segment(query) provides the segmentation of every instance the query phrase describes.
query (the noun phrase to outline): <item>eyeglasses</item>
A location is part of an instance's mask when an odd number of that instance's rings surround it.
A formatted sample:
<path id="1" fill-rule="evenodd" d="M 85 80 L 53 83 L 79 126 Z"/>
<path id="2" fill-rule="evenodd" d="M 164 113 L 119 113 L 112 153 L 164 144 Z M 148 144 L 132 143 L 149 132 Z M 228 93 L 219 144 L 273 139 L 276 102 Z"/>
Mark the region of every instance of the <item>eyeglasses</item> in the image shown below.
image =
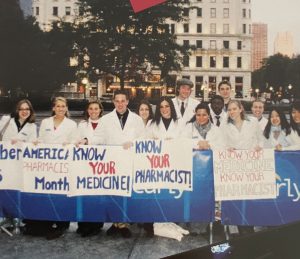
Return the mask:
<path id="1" fill-rule="evenodd" d="M 20 108 L 19 111 L 30 111 L 30 108 Z"/>

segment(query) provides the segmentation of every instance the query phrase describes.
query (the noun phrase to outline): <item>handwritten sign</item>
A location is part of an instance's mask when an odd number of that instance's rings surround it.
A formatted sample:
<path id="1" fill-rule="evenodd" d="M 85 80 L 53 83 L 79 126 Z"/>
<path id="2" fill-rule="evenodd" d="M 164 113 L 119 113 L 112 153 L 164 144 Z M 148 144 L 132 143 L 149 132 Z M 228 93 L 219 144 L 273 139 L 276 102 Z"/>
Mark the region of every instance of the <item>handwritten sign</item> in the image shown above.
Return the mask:
<path id="1" fill-rule="evenodd" d="M 192 167 L 192 140 L 186 139 L 181 139 L 179 140 L 169 140 L 165 141 L 159 140 L 137 140 L 135 144 L 134 171 L 133 182 L 133 189 L 136 191 L 151 189 L 173 189 L 190 191 L 193 190 Z"/>
<path id="2" fill-rule="evenodd" d="M 70 188 L 69 177 L 69 150 L 67 147 L 60 145 L 51 145 L 43 144 L 35 145 L 28 143 L 23 147 L 23 156 L 24 192 L 40 193 L 57 194 L 67 194 Z"/>
<path id="3" fill-rule="evenodd" d="M 260 151 L 248 150 L 236 150 L 232 151 L 224 150 L 214 151 L 213 155 L 214 165 L 214 175 L 215 197 L 216 200 L 234 200 L 257 199 L 270 199 L 276 197 L 275 167 L 274 150 L 270 149 L 265 149 Z"/>
<path id="4" fill-rule="evenodd" d="M 18 145 L 13 145 L 9 142 L 1 142 L 0 145 L 0 189 L 11 190 L 21 190 L 23 185 L 22 162 L 22 146 Z"/>
<path id="5" fill-rule="evenodd" d="M 72 151 L 71 182 L 70 196 L 91 195 L 108 195 L 131 196 L 132 182 L 132 168 L 133 154 L 132 150 L 124 150 L 122 146 L 84 146 L 80 147 L 73 147 Z"/>

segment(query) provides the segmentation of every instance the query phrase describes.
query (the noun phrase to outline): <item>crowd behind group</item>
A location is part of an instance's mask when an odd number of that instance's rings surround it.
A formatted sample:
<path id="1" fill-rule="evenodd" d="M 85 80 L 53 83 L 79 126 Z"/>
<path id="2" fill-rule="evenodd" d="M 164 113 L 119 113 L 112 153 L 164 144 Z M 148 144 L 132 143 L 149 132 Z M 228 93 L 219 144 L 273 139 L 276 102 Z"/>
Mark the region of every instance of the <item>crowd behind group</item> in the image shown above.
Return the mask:
<path id="1" fill-rule="evenodd" d="M 1 137 L 3 141 L 9 141 L 14 144 L 20 141 L 25 142 L 56 144 L 97 145 L 122 145 L 126 149 L 130 147 L 135 139 L 140 138 L 165 139 L 175 139 L 181 137 L 194 139 L 195 148 L 203 150 L 208 149 L 225 148 L 233 152 L 237 149 L 252 149 L 259 150 L 263 148 L 273 148 L 277 150 L 300 150 L 300 102 L 293 103 L 290 112 L 289 123 L 283 112 L 277 108 L 272 108 L 267 118 L 263 117 L 264 109 L 264 103 L 256 99 L 252 104 L 252 116 L 247 116 L 241 102 L 230 98 L 231 86 L 228 81 L 222 81 L 218 86 L 219 95 L 215 95 L 209 103 L 200 102 L 190 96 L 193 88 L 193 82 L 187 79 L 179 79 L 176 85 L 176 97 L 172 99 L 166 96 L 161 97 L 155 108 L 146 100 L 141 101 L 134 113 L 127 108 L 129 101 L 127 93 L 122 90 L 115 90 L 113 98 L 114 110 L 103 116 L 103 106 L 97 101 L 91 101 L 86 108 L 83 121 L 78 124 L 69 118 L 68 106 L 65 98 L 59 96 L 53 100 L 52 116 L 42 120 L 38 134 L 33 107 L 29 100 L 25 99 L 18 102 L 12 116 L 3 116 L 0 122 Z M 24 234 L 36 236 L 45 236 L 49 239 L 57 238 L 63 234 L 65 230 L 69 228 L 69 222 L 62 222 L 44 221 L 24 219 L 25 226 L 23 230 Z M 98 234 L 103 226 L 103 222 L 79 222 L 77 232 L 83 237 Z M 108 236 L 119 234 L 126 238 L 131 236 L 131 232 L 127 223 L 114 223 L 107 231 Z M 153 231 L 153 224 L 143 224 L 146 231 Z"/>

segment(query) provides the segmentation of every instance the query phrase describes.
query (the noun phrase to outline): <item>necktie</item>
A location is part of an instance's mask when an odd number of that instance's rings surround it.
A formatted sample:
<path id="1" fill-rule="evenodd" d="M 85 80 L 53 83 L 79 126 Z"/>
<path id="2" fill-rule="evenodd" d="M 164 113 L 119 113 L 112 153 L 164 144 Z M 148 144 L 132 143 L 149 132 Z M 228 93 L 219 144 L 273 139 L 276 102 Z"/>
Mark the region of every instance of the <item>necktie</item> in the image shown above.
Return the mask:
<path id="1" fill-rule="evenodd" d="M 181 106 L 180 110 L 182 117 L 185 111 L 184 102 L 182 102 L 181 105 Z"/>
<path id="2" fill-rule="evenodd" d="M 124 128 L 123 119 L 123 115 L 121 115 L 119 119 L 122 130 Z"/>
<path id="3" fill-rule="evenodd" d="M 217 115 L 215 117 L 217 120 L 216 126 L 218 126 L 219 128 L 220 124 L 220 117 L 221 116 Z"/>

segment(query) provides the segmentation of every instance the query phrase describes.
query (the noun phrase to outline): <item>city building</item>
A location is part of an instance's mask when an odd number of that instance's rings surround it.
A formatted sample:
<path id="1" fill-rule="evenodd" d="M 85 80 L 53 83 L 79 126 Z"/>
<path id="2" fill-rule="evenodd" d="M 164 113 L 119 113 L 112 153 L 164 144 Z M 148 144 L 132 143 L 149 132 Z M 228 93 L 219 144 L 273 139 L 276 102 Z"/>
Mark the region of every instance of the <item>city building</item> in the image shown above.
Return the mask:
<path id="1" fill-rule="evenodd" d="M 36 18 L 39 25 L 42 30 L 47 31 L 51 30 L 52 26 L 51 24 L 55 21 L 63 20 L 68 22 L 73 20 L 78 13 L 78 8 L 77 3 L 76 5 L 77 0 L 32 0 L 32 15 Z"/>
<path id="2" fill-rule="evenodd" d="M 287 31 L 285 32 L 281 32 L 277 33 L 274 43 L 274 54 L 276 54 L 281 53 L 279 54 L 285 55 L 291 58 L 294 54 L 294 49 L 293 36 L 291 32 Z"/>
<path id="3" fill-rule="evenodd" d="M 217 84 L 223 80 L 227 80 L 231 82 L 232 88 L 232 97 L 238 97 L 250 98 L 251 80 L 251 47 L 252 33 L 251 10 L 251 0 L 190 0 L 192 6 L 197 8 L 186 10 L 185 14 L 188 20 L 182 23 L 174 23 L 170 22 L 170 30 L 176 34 L 179 42 L 183 44 L 196 45 L 196 49 L 191 56 L 184 57 L 184 67 L 178 76 L 189 78 L 195 83 L 194 91 L 195 97 L 206 97 L 207 94 L 217 93 Z"/>
<path id="4" fill-rule="evenodd" d="M 195 45 L 196 49 L 191 56 L 183 57 L 184 65 L 182 71 L 171 73 L 171 78 L 165 87 L 160 85 L 160 78 L 158 73 L 157 75 L 154 67 L 151 72 L 155 75 L 142 86 L 133 88 L 128 81 L 125 85 L 135 96 L 148 97 L 157 96 L 163 94 L 174 94 L 174 86 L 177 79 L 183 77 L 191 79 L 195 84 L 193 95 L 198 98 L 206 98 L 213 94 L 217 93 L 217 87 L 218 83 L 224 80 L 230 81 L 232 88 L 232 97 L 239 97 L 250 98 L 251 80 L 251 47 L 252 33 L 251 10 L 251 0 L 189 0 L 194 8 L 185 10 L 186 22 L 178 23 L 172 21 L 168 21 L 170 31 L 176 35 L 179 44 Z M 33 14 L 37 19 L 41 28 L 45 30 L 51 29 L 51 23 L 59 19 L 72 20 L 78 12 L 78 8 L 76 5 L 76 0 L 33 0 Z M 115 77 L 108 80 L 104 80 L 99 84 L 107 89 L 97 91 L 103 93 L 109 92 L 118 87 L 118 81 Z M 112 82 L 107 86 L 108 81 Z"/>
<path id="5" fill-rule="evenodd" d="M 259 69 L 262 67 L 262 63 L 263 59 L 267 58 L 268 54 L 268 38 L 267 36 L 268 32 L 268 28 L 267 24 L 261 23 L 253 23 L 252 26 L 252 32 L 253 36 L 252 41 L 252 71 Z"/>

